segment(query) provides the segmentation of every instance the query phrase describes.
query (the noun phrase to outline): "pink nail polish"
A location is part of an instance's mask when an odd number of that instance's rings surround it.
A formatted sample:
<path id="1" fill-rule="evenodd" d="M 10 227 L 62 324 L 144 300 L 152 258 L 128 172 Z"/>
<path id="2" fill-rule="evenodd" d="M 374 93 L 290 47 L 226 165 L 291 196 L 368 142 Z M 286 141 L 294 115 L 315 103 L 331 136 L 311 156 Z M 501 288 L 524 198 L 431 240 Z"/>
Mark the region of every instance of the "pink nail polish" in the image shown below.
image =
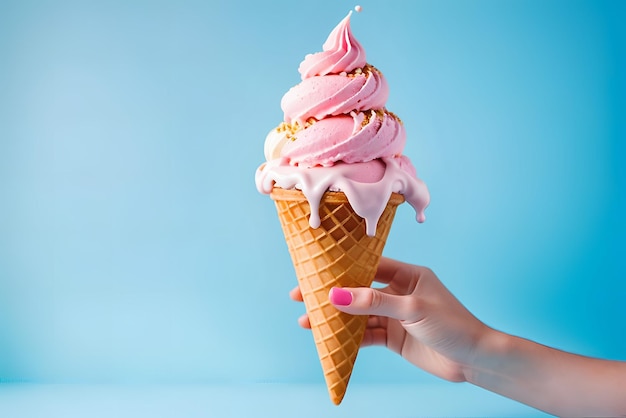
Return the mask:
<path id="1" fill-rule="evenodd" d="M 333 287 L 330 292 L 329 296 L 330 300 L 334 305 L 343 306 L 347 306 L 351 304 L 353 299 L 353 296 L 351 292 L 347 290 L 341 288 Z"/>

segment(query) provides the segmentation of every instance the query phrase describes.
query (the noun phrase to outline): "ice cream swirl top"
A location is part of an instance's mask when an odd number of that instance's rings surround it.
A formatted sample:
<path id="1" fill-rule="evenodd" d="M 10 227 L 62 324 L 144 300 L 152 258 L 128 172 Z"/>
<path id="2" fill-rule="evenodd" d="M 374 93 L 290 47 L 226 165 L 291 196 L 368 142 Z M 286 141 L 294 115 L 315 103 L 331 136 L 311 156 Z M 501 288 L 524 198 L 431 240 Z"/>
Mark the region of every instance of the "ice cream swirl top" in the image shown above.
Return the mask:
<path id="1" fill-rule="evenodd" d="M 361 45 L 353 36 L 349 25 L 351 12 L 333 29 L 323 46 L 323 51 L 316 53 L 307 55 L 298 68 L 303 80 L 309 77 L 316 76 L 321 76 L 329 74 L 338 74 L 342 72 L 350 72 L 357 68 L 365 66 L 366 62 L 366 56 L 364 48 Z"/>
<path id="2" fill-rule="evenodd" d="M 419 223 L 425 220 L 424 211 L 430 199 L 427 187 L 417 176 L 411 161 L 402 154 L 406 141 L 406 131 L 400 119 L 385 108 L 390 90 L 382 73 L 367 62 L 364 49 L 354 37 L 350 28 L 351 11 L 332 31 L 323 46 L 323 51 L 307 55 L 299 67 L 302 81 L 283 96 L 281 105 L 285 120 L 267 134 L 264 151 L 267 162 L 258 167 L 255 177 L 257 188 L 261 193 L 269 194 L 274 187 L 301 190 L 311 206 L 310 225 L 314 228 L 319 226 L 319 203 L 325 191 L 343 191 L 355 212 L 366 220 L 367 235 L 374 235 L 378 219 L 392 193 L 400 193 L 415 210 Z"/>
<path id="3" fill-rule="evenodd" d="M 307 55 L 299 68 L 303 81 L 290 89 L 282 98 L 281 107 L 284 113 L 284 123 L 267 135 L 265 151 L 267 160 L 283 157 L 292 165 L 309 167 L 320 166 L 330 166 L 339 162 L 354 163 L 401 155 L 406 139 L 405 131 L 400 119 L 386 110 L 385 106 L 389 93 L 389 87 L 382 73 L 371 65 L 367 64 L 365 50 L 353 36 L 350 26 L 351 11 L 331 32 L 323 46 L 323 51 Z"/>

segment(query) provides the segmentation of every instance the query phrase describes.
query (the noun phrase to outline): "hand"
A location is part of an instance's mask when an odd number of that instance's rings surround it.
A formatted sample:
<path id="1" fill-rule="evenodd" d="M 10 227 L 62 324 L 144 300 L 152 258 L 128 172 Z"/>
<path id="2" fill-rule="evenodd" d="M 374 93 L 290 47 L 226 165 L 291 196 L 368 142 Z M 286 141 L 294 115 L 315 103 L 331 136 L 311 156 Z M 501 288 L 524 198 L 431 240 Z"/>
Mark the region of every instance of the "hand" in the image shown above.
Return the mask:
<path id="1" fill-rule="evenodd" d="M 361 288 L 333 288 L 328 296 L 337 309 L 351 314 L 370 315 L 362 346 L 383 345 L 402 356 L 410 362 L 428 372 L 445 379 L 457 382 L 466 381 L 466 368 L 471 364 L 474 353 L 482 338 L 492 330 L 474 317 L 445 287 L 430 269 L 382 257 L 374 280 L 388 285 L 384 289 Z M 298 287 L 290 291 L 291 298 L 297 301 L 303 301 Z M 311 328 L 306 314 L 299 319 L 300 325 L 305 328 Z"/>
<path id="2" fill-rule="evenodd" d="M 626 400 L 623 389 L 626 381 L 626 362 L 592 358 L 569 353 L 491 329 L 476 318 L 449 292 L 430 269 L 382 257 L 375 280 L 388 285 L 384 289 L 361 288 L 332 288 L 328 297 L 337 309 L 352 314 L 370 314 L 362 345 L 385 345 L 422 369 L 447 380 L 458 382 L 466 381 L 558 416 L 626 416 Z M 292 299 L 302 301 L 300 290 L 296 287 L 290 293 Z M 310 328 L 307 316 L 303 315 L 299 320 L 301 327 Z"/>

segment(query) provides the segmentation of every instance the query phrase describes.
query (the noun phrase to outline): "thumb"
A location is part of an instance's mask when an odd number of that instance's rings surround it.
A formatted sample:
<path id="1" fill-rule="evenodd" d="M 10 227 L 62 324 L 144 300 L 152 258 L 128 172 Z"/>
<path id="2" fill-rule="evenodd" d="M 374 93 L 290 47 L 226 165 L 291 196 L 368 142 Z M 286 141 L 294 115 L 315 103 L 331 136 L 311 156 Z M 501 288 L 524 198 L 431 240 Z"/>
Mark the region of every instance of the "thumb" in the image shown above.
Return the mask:
<path id="1" fill-rule="evenodd" d="M 400 320 L 406 319 L 408 313 L 403 307 L 403 296 L 389 294 L 379 290 L 367 287 L 351 288 L 343 288 L 333 287 L 329 293 L 329 300 L 338 310 L 355 315 L 375 315 L 384 316 Z"/>

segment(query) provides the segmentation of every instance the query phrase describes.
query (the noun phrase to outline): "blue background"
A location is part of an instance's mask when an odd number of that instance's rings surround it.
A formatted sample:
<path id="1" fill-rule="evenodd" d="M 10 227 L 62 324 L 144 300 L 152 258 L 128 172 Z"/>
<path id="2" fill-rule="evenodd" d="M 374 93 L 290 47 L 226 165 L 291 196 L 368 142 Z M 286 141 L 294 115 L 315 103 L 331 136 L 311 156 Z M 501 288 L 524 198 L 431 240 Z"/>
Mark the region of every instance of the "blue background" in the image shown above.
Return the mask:
<path id="1" fill-rule="evenodd" d="M 296 281 L 272 201 L 254 189 L 254 171 L 263 160 L 264 135 L 281 121 L 280 98 L 299 78 L 297 68 L 305 54 L 318 51 L 330 31 L 356 3 L 344 1 L 295 2 L 197 1 L 5 1 L 0 1 L 0 380 L 48 383 L 209 382 L 219 384 L 271 382 L 321 383 L 321 372 L 310 333 L 296 326 L 303 308 L 286 296 Z M 472 312 L 493 327 L 580 354 L 626 359 L 626 123 L 626 3 L 619 1 L 361 1 L 363 12 L 352 16 L 352 31 L 367 50 L 368 61 L 386 74 L 391 90 L 387 107 L 403 119 L 409 136 L 405 150 L 430 188 L 432 199 L 425 224 L 417 224 L 408 204 L 400 207 L 384 254 L 430 267 Z M 416 383 L 436 380 L 380 347 L 361 350 L 353 376 L 354 383 Z"/>

